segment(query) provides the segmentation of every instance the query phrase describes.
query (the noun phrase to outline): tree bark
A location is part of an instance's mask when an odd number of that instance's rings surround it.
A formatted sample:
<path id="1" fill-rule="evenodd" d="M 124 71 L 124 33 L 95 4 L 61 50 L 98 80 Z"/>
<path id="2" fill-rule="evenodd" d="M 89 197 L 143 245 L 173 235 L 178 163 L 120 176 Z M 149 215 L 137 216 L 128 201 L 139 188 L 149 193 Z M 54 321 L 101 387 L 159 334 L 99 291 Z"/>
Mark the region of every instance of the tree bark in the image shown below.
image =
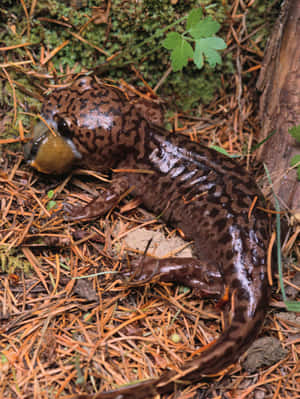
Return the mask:
<path id="1" fill-rule="evenodd" d="M 274 132 L 273 136 L 260 147 L 258 154 L 258 158 L 267 165 L 273 182 L 273 188 L 280 202 L 282 208 L 290 210 L 293 214 L 300 214 L 300 183 L 297 179 L 296 170 L 290 168 L 290 161 L 293 156 L 300 153 L 300 144 L 287 132 L 290 127 L 300 124 L 300 0 L 285 0 L 282 5 L 281 12 L 271 37 L 267 46 L 261 72 L 257 84 L 257 88 L 262 91 L 260 102 L 260 115 L 262 126 L 260 140 L 264 139 Z"/>

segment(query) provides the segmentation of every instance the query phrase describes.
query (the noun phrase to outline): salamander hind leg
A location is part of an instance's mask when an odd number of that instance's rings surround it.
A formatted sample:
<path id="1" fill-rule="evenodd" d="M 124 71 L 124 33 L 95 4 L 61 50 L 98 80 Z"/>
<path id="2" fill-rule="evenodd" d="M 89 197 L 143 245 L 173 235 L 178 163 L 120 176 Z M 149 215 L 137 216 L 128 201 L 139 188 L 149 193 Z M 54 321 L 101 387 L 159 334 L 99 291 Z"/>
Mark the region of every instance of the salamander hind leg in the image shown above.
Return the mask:
<path id="1" fill-rule="evenodd" d="M 196 258 L 173 258 L 156 259 L 152 258 L 143 258 L 133 263 L 133 267 L 134 271 L 130 274 L 128 284 L 131 286 L 135 286 L 142 285 L 151 281 L 177 282 L 192 288 L 195 289 L 196 294 L 202 297 L 219 297 L 223 295 L 224 289 L 223 279 L 220 271 L 216 265 L 210 264 Z"/>

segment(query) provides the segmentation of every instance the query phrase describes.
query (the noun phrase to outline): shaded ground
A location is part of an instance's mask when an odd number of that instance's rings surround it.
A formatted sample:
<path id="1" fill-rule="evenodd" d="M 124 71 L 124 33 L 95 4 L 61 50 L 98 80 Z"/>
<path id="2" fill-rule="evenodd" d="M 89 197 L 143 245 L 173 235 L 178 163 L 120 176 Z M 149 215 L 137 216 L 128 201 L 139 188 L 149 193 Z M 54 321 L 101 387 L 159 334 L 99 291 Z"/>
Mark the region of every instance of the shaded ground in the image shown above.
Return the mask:
<path id="1" fill-rule="evenodd" d="M 162 224 L 133 199 L 127 198 L 107 218 L 88 223 L 66 223 L 61 212 L 64 203 L 85 203 L 107 184 L 107 178 L 88 171 L 79 171 L 70 176 L 58 179 L 39 175 L 24 164 L 21 148 L 6 145 L 0 159 L 0 182 L 1 188 L 0 257 L 1 261 L 0 290 L 1 317 L 0 322 L 0 398 L 39 398 L 43 399 L 65 397 L 75 392 L 105 390 L 117 385 L 159 374 L 170 364 L 178 367 L 201 347 L 215 338 L 223 330 L 223 318 L 213 301 L 202 301 L 188 289 L 170 284 L 158 284 L 129 290 L 122 278 L 122 272 L 137 254 L 143 254 L 149 236 L 138 244 L 127 240 L 135 232 L 138 237 L 147 230 L 164 232 L 165 237 L 173 237 L 178 233 Z M 254 43 L 245 28 L 245 21 L 233 6 L 231 17 L 232 23 L 227 40 L 238 67 L 229 81 L 228 88 L 222 87 L 214 100 L 194 117 L 176 113 L 167 121 L 177 131 L 188 135 L 193 139 L 220 145 L 231 153 L 245 153 L 244 161 L 254 173 L 254 157 L 248 153 L 259 129 L 257 117 L 257 97 L 254 91 L 257 71 L 260 67 L 262 52 L 258 51 L 259 39 Z M 262 353 L 262 362 L 250 367 L 242 361 L 217 377 L 185 388 L 179 398 L 296 398 L 300 396 L 299 343 L 299 317 L 285 311 L 275 273 L 272 299 L 261 337 L 269 337 L 281 348 Z M 299 300 L 300 251 L 296 241 L 299 229 L 287 235 L 283 250 L 286 260 L 284 279 L 290 288 L 288 293 L 291 299 Z M 44 93 L 53 83 L 53 66 L 49 65 L 49 71 L 42 70 L 43 76 L 35 75 L 35 85 Z M 23 143 L 30 134 L 20 122 L 18 133 L 11 141 Z M 11 94 L 11 108 L 1 110 L 0 131 L 3 135 L 8 111 L 12 111 L 13 119 L 14 102 Z M 170 250 L 176 252 L 184 244 L 176 242 Z M 9 86 L 10 69 L 2 77 Z M 270 344 L 253 348 L 254 355 Z M 153 239 L 153 245 L 162 240 L 160 236 Z M 55 82 L 60 83 L 74 76 L 69 76 Z M 242 82 L 247 73 L 247 86 Z M 176 393 L 167 398 L 175 399 Z M 24 73 L 33 72 L 28 68 Z"/>
<path id="2" fill-rule="evenodd" d="M 1 349 L 0 396 L 7 398 L 31 398 L 38 394 L 40 398 L 62 397 L 70 392 L 103 389 L 159 373 L 170 364 L 180 365 L 201 346 L 211 341 L 222 329 L 222 321 L 213 301 L 201 301 L 188 289 L 168 284 L 151 285 L 129 290 L 118 272 L 127 265 L 131 257 L 144 252 L 145 244 L 145 224 L 150 231 L 163 229 L 167 237 L 176 233 L 163 225 L 141 208 L 135 208 L 134 200 L 130 200 L 112 213 L 109 219 L 91 223 L 73 224 L 65 223 L 57 212 L 45 210 L 49 200 L 47 193 L 54 180 L 47 181 L 19 163 L 22 158 L 17 154 L 10 155 L 9 166 L 7 152 L 0 178 L 2 187 L 1 257 L 2 269 L 0 284 L 1 316 Z M 268 343 L 254 349 L 255 366 L 243 363 L 225 371 L 222 378 L 185 388 L 180 398 L 193 398 L 197 389 L 205 389 L 205 397 L 217 398 L 223 392 L 235 398 L 251 398 L 261 392 L 264 397 L 274 397 L 275 392 L 280 392 L 281 398 L 297 397 L 299 386 L 299 372 L 296 360 L 299 352 L 299 319 L 287 316 L 275 281 L 272 303 L 261 336 L 276 338 L 280 349 L 274 351 Z M 83 182 L 76 175 L 68 185 L 64 179 L 55 189 L 55 200 L 59 206 L 65 201 L 87 200 L 86 187 L 97 188 L 105 184 L 99 180 Z M 291 281 L 297 267 L 292 261 L 286 273 L 286 281 Z M 143 237 L 139 249 L 136 238 L 131 243 L 135 231 Z M 83 279 L 76 278 L 96 273 L 101 275 Z M 299 291 L 294 289 L 293 298 L 299 298 Z M 176 243 L 175 248 L 182 248 L 182 243 Z M 259 350 L 261 360 L 257 364 Z M 119 233 L 114 234 L 118 225 Z M 122 211 L 134 207 L 129 211 Z"/>

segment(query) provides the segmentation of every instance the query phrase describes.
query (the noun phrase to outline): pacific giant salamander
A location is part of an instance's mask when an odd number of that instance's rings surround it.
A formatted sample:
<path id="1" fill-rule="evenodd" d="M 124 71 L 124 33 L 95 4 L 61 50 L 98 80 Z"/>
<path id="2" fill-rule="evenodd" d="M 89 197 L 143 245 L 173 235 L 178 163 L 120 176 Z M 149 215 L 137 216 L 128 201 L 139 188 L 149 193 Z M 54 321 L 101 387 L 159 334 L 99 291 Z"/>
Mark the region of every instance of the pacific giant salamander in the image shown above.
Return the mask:
<path id="1" fill-rule="evenodd" d="M 197 289 L 204 295 L 222 296 L 227 286 L 234 306 L 230 325 L 201 355 L 183 366 L 179 379 L 188 382 L 200 381 L 202 375 L 212 375 L 235 362 L 254 340 L 263 324 L 270 291 L 266 273 L 267 215 L 260 209 L 262 196 L 250 174 L 235 161 L 200 144 L 189 141 L 186 137 L 173 134 L 147 121 L 128 100 L 119 89 L 99 82 L 93 77 L 78 78 L 69 88 L 54 90 L 43 107 L 43 116 L 56 132 L 57 137 L 39 127 L 32 143 L 27 150 L 27 160 L 37 169 L 47 173 L 60 173 L 71 167 L 74 162 L 101 171 L 116 168 L 125 170 L 115 175 L 108 191 L 81 209 L 75 207 L 69 220 L 91 219 L 105 214 L 128 189 L 132 188 L 131 194 L 142 199 L 144 206 L 184 233 L 186 239 L 194 241 L 194 258 L 172 258 L 160 260 L 146 259 L 134 281 L 139 285 L 157 276 L 164 281 L 176 281 Z M 174 370 L 168 370 L 159 377 L 111 391 L 92 395 L 77 395 L 76 398 L 113 399 L 142 399 L 173 390 L 178 379 Z M 132 173 L 133 169 L 147 170 L 152 173 Z"/>

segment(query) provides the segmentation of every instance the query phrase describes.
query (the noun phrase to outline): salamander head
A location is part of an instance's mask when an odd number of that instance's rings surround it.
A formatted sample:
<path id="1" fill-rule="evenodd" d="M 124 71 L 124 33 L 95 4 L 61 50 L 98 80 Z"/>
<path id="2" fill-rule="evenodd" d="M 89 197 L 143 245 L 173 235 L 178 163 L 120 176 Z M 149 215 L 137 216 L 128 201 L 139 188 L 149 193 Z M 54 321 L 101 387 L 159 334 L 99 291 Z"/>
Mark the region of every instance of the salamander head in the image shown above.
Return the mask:
<path id="1" fill-rule="evenodd" d="M 121 91 L 117 88 L 102 83 L 91 77 L 84 77 L 76 80 L 70 87 L 54 90 L 43 106 L 42 116 L 54 132 L 49 133 L 49 129 L 40 123 L 35 128 L 33 141 L 25 148 L 25 157 L 30 165 L 45 173 L 62 173 L 67 172 L 75 162 L 93 169 L 102 170 L 112 167 L 123 157 L 127 150 L 133 151 L 141 122 L 143 120 Z"/>

